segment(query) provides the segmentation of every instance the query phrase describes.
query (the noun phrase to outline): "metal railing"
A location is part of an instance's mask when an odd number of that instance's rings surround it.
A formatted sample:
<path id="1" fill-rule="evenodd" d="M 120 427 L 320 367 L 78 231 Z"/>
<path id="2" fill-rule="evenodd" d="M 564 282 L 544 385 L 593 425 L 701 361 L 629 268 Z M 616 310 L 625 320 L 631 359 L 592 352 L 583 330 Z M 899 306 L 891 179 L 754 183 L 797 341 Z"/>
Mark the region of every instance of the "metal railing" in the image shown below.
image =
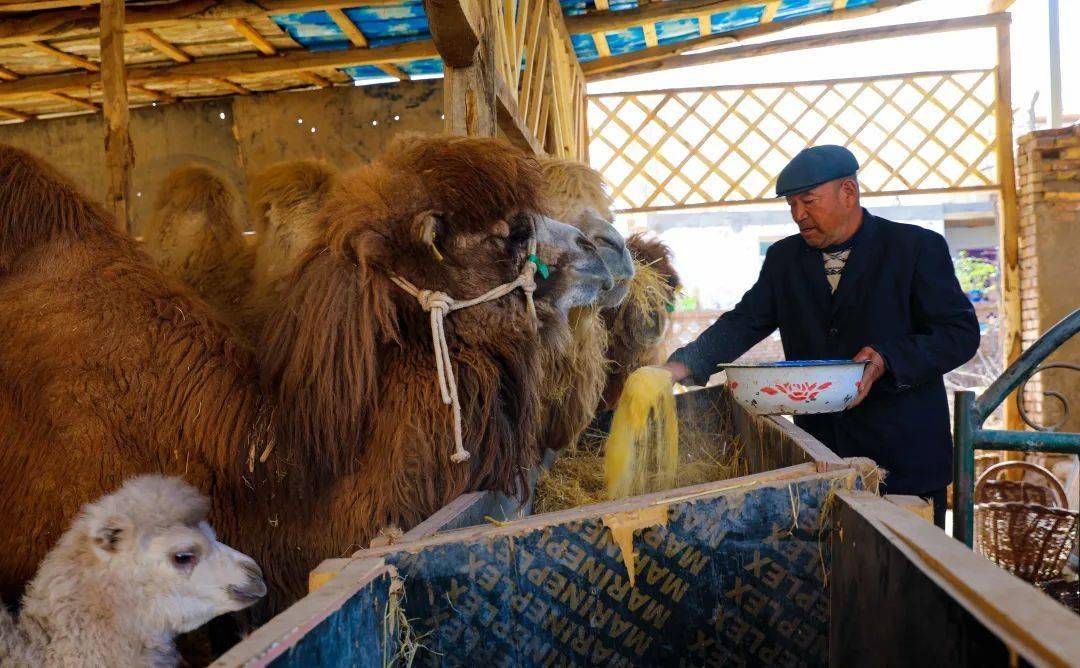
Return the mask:
<path id="1" fill-rule="evenodd" d="M 1080 330 L 1080 308 L 1053 326 L 1028 349 L 978 398 L 970 391 L 955 392 L 954 439 L 954 503 L 953 536 L 971 547 L 974 533 L 974 494 L 975 450 L 986 449 L 1031 453 L 1048 453 L 1080 455 L 1080 433 L 1061 433 L 1054 431 L 1066 422 L 1070 406 L 1066 398 L 1059 393 L 1047 391 L 1043 395 L 1055 397 L 1061 402 L 1064 413 L 1061 419 L 1049 426 L 1035 423 L 1024 413 L 1021 401 L 1021 416 L 1032 431 L 985 430 L 981 427 L 989 415 L 1016 389 L 1018 402 L 1023 393 L 1023 387 L 1032 376 L 1048 369 L 1080 370 L 1080 365 L 1058 362 L 1042 365 L 1045 359 Z"/>

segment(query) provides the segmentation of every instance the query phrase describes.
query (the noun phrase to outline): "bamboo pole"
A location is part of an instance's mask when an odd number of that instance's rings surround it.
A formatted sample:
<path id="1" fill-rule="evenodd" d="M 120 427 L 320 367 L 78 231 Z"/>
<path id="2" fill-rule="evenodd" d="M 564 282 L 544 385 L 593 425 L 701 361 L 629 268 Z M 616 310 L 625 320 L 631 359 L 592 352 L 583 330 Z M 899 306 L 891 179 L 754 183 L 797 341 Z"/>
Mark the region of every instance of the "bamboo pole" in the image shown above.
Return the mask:
<path id="1" fill-rule="evenodd" d="M 114 214 L 118 226 L 131 232 L 130 212 L 128 208 L 131 183 L 131 169 L 134 159 L 134 152 L 129 133 L 129 113 L 124 55 L 124 23 L 125 9 L 123 0 L 104 0 L 101 6 L 100 45 L 105 127 L 105 157 L 108 187 L 107 192 L 107 202 Z"/>
<path id="2" fill-rule="evenodd" d="M 1019 271 L 1019 246 L 1020 224 L 1013 147 L 1013 128 L 1011 78 L 1011 52 L 1010 25 L 1006 22 L 997 26 L 996 108 L 997 162 L 1000 191 L 999 205 L 1000 227 L 1002 311 L 1005 361 L 1007 367 L 1019 357 L 1022 350 L 1020 280 Z M 1023 430 L 1024 426 L 1014 399 L 1005 399 L 1006 430 Z M 1009 458 L 1022 458 L 1022 453 L 1009 453 Z"/>

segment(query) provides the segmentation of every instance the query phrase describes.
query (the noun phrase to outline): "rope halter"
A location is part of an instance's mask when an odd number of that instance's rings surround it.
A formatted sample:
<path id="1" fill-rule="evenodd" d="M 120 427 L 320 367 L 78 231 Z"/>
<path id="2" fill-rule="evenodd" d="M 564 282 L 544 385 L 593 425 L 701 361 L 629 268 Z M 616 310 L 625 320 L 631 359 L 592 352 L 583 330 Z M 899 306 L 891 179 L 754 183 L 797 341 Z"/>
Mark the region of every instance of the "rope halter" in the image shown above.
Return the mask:
<path id="1" fill-rule="evenodd" d="M 470 454 L 463 445 L 461 409 L 448 346 L 446 339 L 444 320 L 448 313 L 498 299 L 519 288 L 524 292 L 529 315 L 535 321 L 537 317 L 533 297 L 536 287 L 534 275 L 539 268 L 546 278 L 547 268 L 536 256 L 535 232 L 528 243 L 528 258 L 517 277 L 512 281 L 498 286 L 475 298 L 467 300 L 456 300 L 444 292 L 421 289 L 402 277 L 390 275 L 391 280 L 401 289 L 415 298 L 424 311 L 430 313 L 430 324 L 438 381 L 443 403 L 452 407 L 455 449 L 450 459 L 455 463 L 468 461 Z"/>

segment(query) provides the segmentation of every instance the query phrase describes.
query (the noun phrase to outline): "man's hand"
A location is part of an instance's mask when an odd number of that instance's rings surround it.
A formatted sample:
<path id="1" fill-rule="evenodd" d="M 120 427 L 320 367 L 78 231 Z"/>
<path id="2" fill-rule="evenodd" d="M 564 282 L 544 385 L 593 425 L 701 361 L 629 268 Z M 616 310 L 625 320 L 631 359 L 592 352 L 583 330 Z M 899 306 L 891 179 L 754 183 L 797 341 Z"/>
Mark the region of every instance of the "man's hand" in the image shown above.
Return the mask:
<path id="1" fill-rule="evenodd" d="M 668 362 L 660 366 L 661 367 L 671 373 L 673 383 L 679 383 L 691 375 L 691 370 L 684 364 L 680 362 Z"/>
<path id="2" fill-rule="evenodd" d="M 867 396 L 872 386 L 885 372 L 885 359 L 875 350 L 868 346 L 863 348 L 854 356 L 853 361 L 867 361 L 859 386 L 859 390 L 854 400 L 848 409 L 853 408 L 861 403 Z"/>

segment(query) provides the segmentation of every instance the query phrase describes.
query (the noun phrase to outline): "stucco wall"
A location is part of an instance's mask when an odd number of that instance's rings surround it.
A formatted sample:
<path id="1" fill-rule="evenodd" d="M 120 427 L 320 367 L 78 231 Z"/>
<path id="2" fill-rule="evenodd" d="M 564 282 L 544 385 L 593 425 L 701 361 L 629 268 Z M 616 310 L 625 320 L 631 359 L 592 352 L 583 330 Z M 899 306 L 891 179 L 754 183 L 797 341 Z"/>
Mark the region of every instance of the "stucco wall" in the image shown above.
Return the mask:
<path id="1" fill-rule="evenodd" d="M 340 87 L 327 90 L 245 96 L 144 108 L 132 111 L 131 134 L 135 149 L 132 195 L 136 234 L 149 213 L 159 185 L 171 169 L 193 162 L 208 165 L 227 175 L 243 193 L 249 174 L 282 159 L 321 157 L 345 170 L 377 155 L 392 136 L 403 131 L 437 132 L 441 129 L 442 81 L 421 81 L 369 87 Z M 38 153 L 75 180 L 91 196 L 103 200 L 106 194 L 102 116 L 94 114 L 0 126 L 0 141 Z"/>

